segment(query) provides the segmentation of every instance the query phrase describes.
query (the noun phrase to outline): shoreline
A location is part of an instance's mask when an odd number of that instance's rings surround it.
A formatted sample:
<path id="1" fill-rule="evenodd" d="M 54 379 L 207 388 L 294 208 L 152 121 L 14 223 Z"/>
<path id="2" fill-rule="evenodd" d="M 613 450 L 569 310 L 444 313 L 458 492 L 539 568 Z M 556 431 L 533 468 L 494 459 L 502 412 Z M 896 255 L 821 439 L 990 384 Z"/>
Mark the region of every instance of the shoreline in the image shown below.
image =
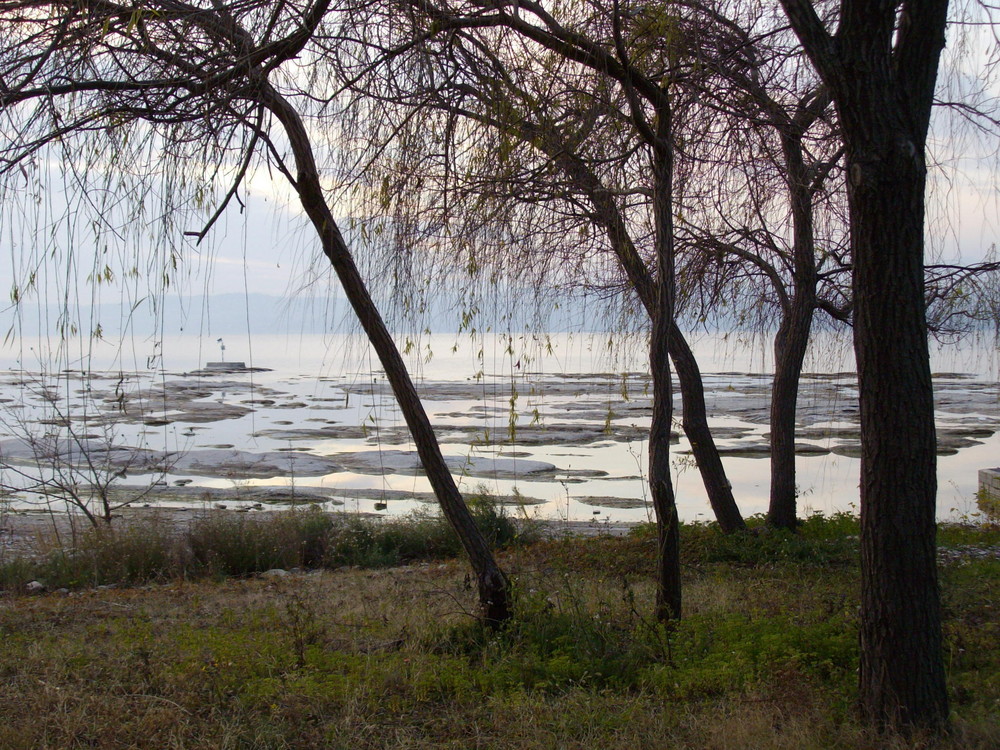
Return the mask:
<path id="1" fill-rule="evenodd" d="M 63 546 L 69 546 L 74 534 L 84 533 L 93 528 L 84 515 L 44 510 L 8 510 L 0 515 L 0 563 L 18 557 L 34 557 L 51 548 L 58 547 L 61 539 Z M 259 510 L 184 507 L 143 507 L 139 508 L 124 508 L 115 512 L 112 527 L 142 523 L 164 524 L 177 534 L 186 531 L 194 521 L 217 515 L 258 515 L 291 512 L 287 509 L 265 508 Z M 541 535 L 546 538 L 613 536 L 619 537 L 628 535 L 641 522 L 612 522 L 605 520 L 573 521 L 545 519 L 531 519 L 527 522 L 541 531 Z M 334 516 L 345 515 L 396 520 L 400 517 L 372 513 L 336 510 L 323 512 Z"/>

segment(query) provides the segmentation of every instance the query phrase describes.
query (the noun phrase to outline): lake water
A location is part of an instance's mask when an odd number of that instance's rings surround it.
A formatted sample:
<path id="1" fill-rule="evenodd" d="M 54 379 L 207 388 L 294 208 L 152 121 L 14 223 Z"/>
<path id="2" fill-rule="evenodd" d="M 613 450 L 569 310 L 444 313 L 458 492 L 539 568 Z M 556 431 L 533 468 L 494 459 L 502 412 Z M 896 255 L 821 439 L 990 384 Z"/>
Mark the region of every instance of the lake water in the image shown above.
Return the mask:
<path id="1" fill-rule="evenodd" d="M 125 347 L 75 343 L 52 348 L 46 340 L 22 340 L 4 350 L 0 359 L 5 454 L 15 456 L 26 434 L 69 432 L 91 445 L 110 442 L 147 457 L 167 454 L 165 488 L 154 501 L 165 504 L 207 502 L 205 492 L 224 493 L 226 503 L 239 505 L 258 488 L 293 487 L 297 493 L 314 493 L 350 511 L 401 513 L 427 504 L 429 485 L 416 469 L 412 447 L 373 353 L 358 336 L 331 334 L 205 339 L 181 337 L 129 342 Z M 641 338 L 603 334 L 483 336 L 439 334 L 399 341 L 461 488 L 532 500 L 525 512 L 552 519 L 632 521 L 650 518 L 645 482 L 649 397 L 645 346 Z M 853 357 L 848 341 L 821 334 L 809 353 L 799 406 L 801 456 L 797 460 L 801 514 L 856 509 L 858 495 L 857 418 Z M 978 469 L 1000 465 L 1000 390 L 997 349 L 968 343 L 932 350 L 941 443 L 938 516 L 946 517 L 974 512 Z M 705 379 L 710 417 L 740 509 L 747 515 L 767 510 L 769 464 L 766 449 L 771 360 L 768 347 L 707 333 L 692 339 Z M 684 520 L 706 519 L 711 513 L 683 435 L 673 450 L 678 506 Z M 209 361 L 240 361 L 268 372 L 192 375 Z M 146 472 L 135 459 L 117 485 L 140 488 L 161 476 Z"/>

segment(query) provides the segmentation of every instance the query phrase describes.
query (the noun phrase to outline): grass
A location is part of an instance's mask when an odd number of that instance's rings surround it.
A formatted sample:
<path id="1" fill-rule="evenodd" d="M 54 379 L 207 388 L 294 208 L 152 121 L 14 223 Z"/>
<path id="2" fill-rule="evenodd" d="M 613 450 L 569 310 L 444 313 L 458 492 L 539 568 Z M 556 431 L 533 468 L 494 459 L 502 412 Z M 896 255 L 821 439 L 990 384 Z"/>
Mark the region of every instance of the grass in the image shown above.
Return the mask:
<path id="1" fill-rule="evenodd" d="M 857 584 L 856 525 L 849 517 L 809 520 L 795 540 L 761 531 L 726 539 L 710 525 L 684 526 L 685 620 L 669 631 L 652 622 L 652 536 L 646 528 L 626 538 L 552 540 L 508 547 L 501 557 L 517 588 L 515 622 L 498 634 L 479 627 L 467 568 L 418 523 L 363 544 L 357 540 L 375 530 L 335 526 L 303 514 L 273 519 L 300 557 L 339 567 L 281 578 L 224 576 L 219 563 L 184 562 L 209 574 L 177 576 L 150 565 L 151 582 L 111 589 L 80 588 L 66 595 L 8 596 L 0 607 L 0 747 L 9 748 L 577 748 L 910 748 L 922 742 L 868 734 L 855 716 Z M 933 746 L 947 748 L 992 748 L 1000 744 L 999 561 L 978 559 L 948 563 L 941 572 L 954 733 Z M 994 530 L 968 527 L 941 533 L 959 547 L 995 544 Z M 341 565 L 347 558 L 385 565 L 389 549 L 408 565 L 370 569 Z M 271 560 L 271 547 L 249 540 L 238 559 Z M 122 567 L 139 582 L 141 565 Z"/>
<path id="2" fill-rule="evenodd" d="M 89 529 L 79 534 L 76 545 L 69 549 L 55 544 L 32 560 L 16 559 L 0 563 L 0 590 L 20 591 L 30 582 L 39 581 L 49 590 L 178 578 L 192 579 L 208 576 L 244 576 L 274 569 L 364 567 L 390 567 L 421 559 L 448 559 L 461 555 L 462 547 L 454 532 L 442 516 L 425 512 L 394 519 L 370 518 L 346 514 L 326 514 L 314 509 L 278 513 L 215 513 L 196 519 L 179 531 L 153 521 L 134 523 L 121 527 Z M 531 540 L 531 530 L 521 531 L 499 506 L 486 497 L 474 496 L 469 504 L 474 519 L 488 541 L 497 549 Z"/>

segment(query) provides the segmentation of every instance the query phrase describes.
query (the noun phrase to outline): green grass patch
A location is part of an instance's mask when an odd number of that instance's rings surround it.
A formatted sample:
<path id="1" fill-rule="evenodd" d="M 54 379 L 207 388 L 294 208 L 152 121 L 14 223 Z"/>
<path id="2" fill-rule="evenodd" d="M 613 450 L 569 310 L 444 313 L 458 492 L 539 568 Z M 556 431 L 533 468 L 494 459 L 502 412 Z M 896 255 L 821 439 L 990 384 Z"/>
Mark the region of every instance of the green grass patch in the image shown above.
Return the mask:
<path id="1" fill-rule="evenodd" d="M 503 561 L 515 580 L 516 617 L 504 630 L 490 631 L 475 621 L 475 592 L 462 562 L 332 571 L 275 578 L 209 576 L 196 579 L 160 577 L 155 587 L 84 590 L 62 595 L 10 598 L 0 610 L 0 707 L 0 746 L 13 749 L 66 747 L 373 748 L 636 748 L 905 748 L 921 746 L 920 739 L 870 735 L 855 715 L 858 589 L 856 564 L 843 561 L 856 530 L 846 520 L 807 521 L 797 543 L 752 532 L 719 542 L 713 528 L 685 526 L 686 545 L 695 562 L 684 566 L 685 619 L 669 629 L 652 622 L 651 538 L 647 530 L 622 539 L 571 539 L 508 548 Z M 1000 655 L 997 650 L 1000 565 L 995 559 L 971 559 L 942 566 L 945 645 L 955 733 L 933 745 L 948 750 L 994 748 L 1000 738 Z M 335 525 L 305 514 L 281 519 L 287 544 L 315 560 L 328 560 Z M 428 532 L 416 547 L 393 529 L 379 553 L 396 558 L 442 549 Z M 963 531 L 962 545 L 983 544 Z M 372 550 L 375 532 L 358 550 Z"/>

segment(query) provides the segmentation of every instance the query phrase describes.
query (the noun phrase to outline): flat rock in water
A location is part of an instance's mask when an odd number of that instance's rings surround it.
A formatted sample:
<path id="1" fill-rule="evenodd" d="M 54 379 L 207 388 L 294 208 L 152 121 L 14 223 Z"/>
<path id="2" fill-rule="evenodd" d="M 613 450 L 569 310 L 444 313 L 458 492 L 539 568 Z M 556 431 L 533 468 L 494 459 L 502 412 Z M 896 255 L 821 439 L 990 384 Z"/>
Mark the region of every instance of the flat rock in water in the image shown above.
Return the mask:
<path id="1" fill-rule="evenodd" d="M 521 459 L 454 456 L 444 456 L 448 467 L 455 474 L 468 476 L 512 478 L 556 473 L 557 469 L 552 463 Z M 345 470 L 363 474 L 417 474 L 423 470 L 418 454 L 414 451 L 382 450 L 384 451 L 371 451 L 345 452 L 335 454 L 337 463 Z"/>
<path id="2" fill-rule="evenodd" d="M 942 428 L 938 428 L 936 432 L 939 442 L 944 438 L 948 439 L 957 438 L 980 439 L 988 439 L 996 432 L 997 427 L 993 425 L 978 425 L 972 424 L 968 426 L 953 426 Z"/>
<path id="3" fill-rule="evenodd" d="M 41 438 L 30 441 L 19 437 L 0 441 L 0 457 L 6 462 L 17 464 L 42 464 L 80 467 L 87 465 L 89 460 L 98 466 L 119 469 L 127 468 L 140 473 L 158 466 L 163 461 L 165 454 L 147 449 L 121 445 L 112 445 L 105 441 L 63 438 Z"/>
<path id="4" fill-rule="evenodd" d="M 207 403 L 203 404 L 191 404 L 187 409 L 164 413 L 163 418 L 173 422 L 179 422 L 188 424 L 203 423 L 209 423 L 232 419 L 238 419 L 252 412 L 254 409 L 234 404 Z"/>
<path id="5" fill-rule="evenodd" d="M 771 450 L 769 444 L 751 444 L 720 447 L 719 454 L 723 456 L 742 458 L 765 458 L 770 456 Z"/>
<path id="6" fill-rule="evenodd" d="M 188 484 L 181 486 L 150 487 L 146 485 L 130 484 L 116 484 L 109 488 L 110 497 L 116 504 L 124 502 L 133 502 L 140 498 L 143 502 L 154 503 L 167 502 L 216 503 L 221 501 L 238 503 L 303 505 L 316 504 L 343 505 L 343 501 L 339 499 L 340 492 L 326 491 L 310 487 L 293 488 L 285 485 L 271 486 L 231 487 L 224 488 L 193 486 Z"/>
<path id="7" fill-rule="evenodd" d="M 498 505 L 508 507 L 518 507 L 540 505 L 544 504 L 548 501 L 535 497 L 519 494 L 513 495 L 492 495 L 490 499 Z M 436 504 L 438 501 L 436 496 L 432 493 L 411 493 L 402 491 L 399 499 L 414 500 L 429 504 Z M 466 502 L 470 499 L 470 494 L 467 492 L 463 493 Z M 384 493 L 374 489 L 372 493 L 382 494 Z M 372 499 L 379 499 L 373 496 Z M 390 499 L 388 496 L 383 499 Z"/>
<path id="8" fill-rule="evenodd" d="M 343 505 L 343 501 L 336 499 L 333 493 L 327 493 L 314 491 L 310 488 L 270 487 L 254 487 L 250 488 L 242 488 L 236 492 L 241 500 L 263 503 L 308 504 L 312 503 L 323 504 Z"/>
<path id="9" fill-rule="evenodd" d="M 838 445 L 831 448 L 831 453 L 850 458 L 861 458 L 861 447 L 860 443 L 851 443 L 849 444 Z"/>
<path id="10" fill-rule="evenodd" d="M 938 435 L 936 455 L 941 456 L 955 455 L 964 448 L 982 444 L 982 441 L 952 433 L 948 430 L 939 430 Z M 861 458 L 861 443 L 853 441 L 834 446 L 830 449 L 833 454 L 852 458 Z"/>
<path id="11" fill-rule="evenodd" d="M 771 448 L 769 443 L 750 443 L 718 447 L 719 455 L 737 458 L 768 458 L 771 454 Z M 808 443 L 795 443 L 795 454 L 804 456 L 815 455 L 825 455 L 830 453 L 832 449 Z M 689 456 L 693 451 L 687 450 L 678 452 Z"/>
<path id="12" fill-rule="evenodd" d="M 564 478 L 568 481 L 582 481 L 587 479 L 608 477 L 608 473 L 602 470 L 590 469 L 568 469 L 559 471 L 560 481 Z"/>
<path id="13" fill-rule="evenodd" d="M 807 427 L 796 429 L 796 436 L 806 439 L 815 440 L 835 439 L 842 440 L 860 440 L 860 427 L 839 427 L 835 428 L 827 427 Z M 767 433 L 765 437 L 770 436 Z"/>
<path id="14" fill-rule="evenodd" d="M 335 425 L 321 428 L 283 429 L 265 429 L 253 433 L 253 437 L 285 441 L 292 441 L 305 440 L 316 441 L 349 439 L 353 440 L 364 439 L 372 434 L 372 430 L 364 430 L 361 426 L 349 425 Z"/>
<path id="15" fill-rule="evenodd" d="M 798 455 L 826 455 L 830 453 L 830 449 L 826 448 L 827 447 L 806 443 L 795 443 L 795 453 Z"/>
<path id="16" fill-rule="evenodd" d="M 618 509 L 635 509 L 648 507 L 649 503 L 641 498 L 628 498 L 605 496 L 584 496 L 573 498 L 583 504 L 595 507 Z"/>
<path id="17" fill-rule="evenodd" d="M 578 423 L 539 424 L 516 426 L 512 435 L 508 429 L 487 430 L 481 425 L 470 424 L 458 425 L 435 425 L 435 433 L 441 443 L 472 443 L 483 445 L 554 446 L 586 446 L 601 442 L 630 442 L 648 439 L 648 427 L 630 424 L 604 424 L 606 412 L 599 412 L 597 422 L 593 424 L 582 418 Z M 412 438 L 405 426 L 382 427 L 377 431 L 368 428 L 366 436 L 371 444 L 402 445 L 412 442 Z M 671 443 L 677 443 L 679 438 L 678 432 L 671 432 Z M 306 431 L 294 431 L 302 435 Z M 456 415 L 464 418 L 469 415 Z"/>
<path id="18" fill-rule="evenodd" d="M 342 464 L 330 458 L 306 453 L 282 452 L 278 451 L 259 453 L 236 450 L 199 449 L 175 456 L 169 470 L 174 473 L 234 479 L 307 476 L 322 476 L 343 470 Z"/>

